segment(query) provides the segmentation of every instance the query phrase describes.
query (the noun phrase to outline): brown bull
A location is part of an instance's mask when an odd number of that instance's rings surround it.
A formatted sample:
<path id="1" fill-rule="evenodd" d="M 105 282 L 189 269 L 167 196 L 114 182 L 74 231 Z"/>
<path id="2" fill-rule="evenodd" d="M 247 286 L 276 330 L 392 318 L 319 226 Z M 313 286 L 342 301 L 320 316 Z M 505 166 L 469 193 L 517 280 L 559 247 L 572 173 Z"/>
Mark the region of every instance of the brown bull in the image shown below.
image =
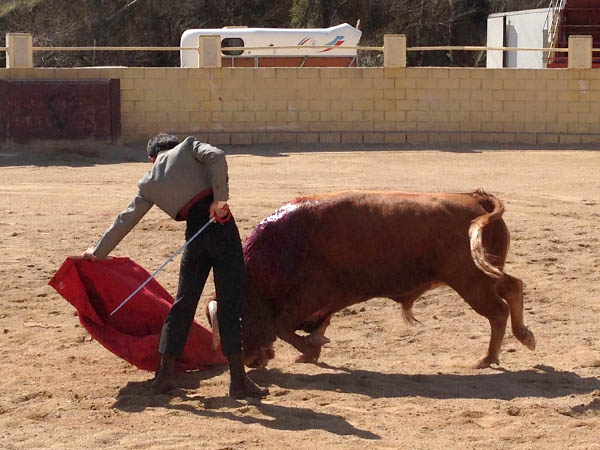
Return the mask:
<path id="1" fill-rule="evenodd" d="M 389 298 L 401 304 L 405 318 L 413 323 L 412 306 L 416 299 L 428 290 L 444 285 L 450 286 L 477 312 L 490 320 L 491 336 L 487 352 L 476 364 L 481 368 L 499 363 L 499 355 L 509 313 L 514 336 L 533 351 L 536 339 L 523 321 L 522 281 L 503 272 L 509 244 L 509 232 L 502 218 L 504 207 L 499 199 L 480 190 L 472 193 L 341 192 L 298 198 L 284 206 L 259 224 L 244 245 L 247 279 L 247 296 L 243 319 L 244 360 L 250 366 L 265 366 L 274 355 L 273 344 L 277 336 L 302 352 L 297 361 L 316 362 L 327 339 L 324 334 L 333 314 L 347 307 L 377 297 Z M 298 335 L 297 330 L 304 330 L 309 335 Z"/>

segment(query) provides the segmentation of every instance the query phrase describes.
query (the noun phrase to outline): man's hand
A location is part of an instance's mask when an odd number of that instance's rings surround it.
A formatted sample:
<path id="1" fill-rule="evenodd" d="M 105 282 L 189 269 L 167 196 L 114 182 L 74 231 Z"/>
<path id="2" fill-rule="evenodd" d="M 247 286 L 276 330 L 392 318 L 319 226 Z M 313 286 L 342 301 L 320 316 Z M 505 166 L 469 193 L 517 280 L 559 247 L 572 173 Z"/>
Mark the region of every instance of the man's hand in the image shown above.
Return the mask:
<path id="1" fill-rule="evenodd" d="M 95 259 L 99 259 L 98 257 L 94 255 L 94 253 L 95 247 L 89 247 L 84 253 L 82 257 L 84 259 L 90 259 L 94 260 Z"/>
<path id="2" fill-rule="evenodd" d="M 218 221 L 226 217 L 229 211 L 229 207 L 227 202 L 221 201 L 214 201 L 209 208 L 209 214 L 210 218 L 214 218 Z"/>

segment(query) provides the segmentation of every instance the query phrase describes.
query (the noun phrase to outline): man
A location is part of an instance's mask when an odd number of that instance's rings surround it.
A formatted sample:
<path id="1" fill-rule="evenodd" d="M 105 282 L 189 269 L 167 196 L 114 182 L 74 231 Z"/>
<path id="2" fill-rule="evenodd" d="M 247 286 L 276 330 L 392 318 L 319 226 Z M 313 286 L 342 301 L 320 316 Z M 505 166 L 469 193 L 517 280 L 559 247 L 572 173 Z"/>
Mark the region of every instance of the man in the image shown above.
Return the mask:
<path id="1" fill-rule="evenodd" d="M 203 288 L 212 266 L 219 306 L 217 312 L 221 330 L 221 341 L 223 352 L 228 359 L 230 376 L 229 395 L 235 398 L 249 397 L 262 397 L 268 394 L 268 390 L 260 388 L 246 375 L 241 353 L 241 311 L 244 294 L 244 265 L 239 232 L 227 205 L 228 195 L 228 170 L 224 151 L 189 136 L 181 142 L 177 137 L 166 134 L 159 134 L 148 140 L 147 153 L 154 166 L 138 181 L 138 192 L 129 206 L 120 213 L 95 246 L 85 251 L 84 258 L 105 258 L 134 227 L 154 204 L 167 213 L 173 220 L 186 220 L 186 240 L 190 239 L 211 217 L 219 223 L 210 225 L 186 247 L 181 260 L 178 291 L 175 300 L 162 329 L 159 347 L 161 357 L 152 386 L 155 393 L 164 393 L 176 387 L 173 370 L 175 360 L 183 351 Z"/>

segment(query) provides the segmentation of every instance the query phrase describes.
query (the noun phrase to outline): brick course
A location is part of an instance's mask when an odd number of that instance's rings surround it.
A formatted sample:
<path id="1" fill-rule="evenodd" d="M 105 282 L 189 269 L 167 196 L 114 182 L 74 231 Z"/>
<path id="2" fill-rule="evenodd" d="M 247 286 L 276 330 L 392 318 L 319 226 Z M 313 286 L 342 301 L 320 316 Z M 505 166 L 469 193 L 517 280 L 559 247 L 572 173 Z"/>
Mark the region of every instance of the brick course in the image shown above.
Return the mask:
<path id="1" fill-rule="evenodd" d="M 0 69 L 0 80 L 23 79 L 62 79 L 121 78 L 122 142 L 139 141 L 158 131 L 195 134 L 200 132 L 215 144 L 299 143 L 474 143 L 574 144 L 600 142 L 600 70 L 542 69 L 538 70 L 410 67 L 406 68 L 221 68 L 199 69 L 165 68 L 67 68 Z"/>

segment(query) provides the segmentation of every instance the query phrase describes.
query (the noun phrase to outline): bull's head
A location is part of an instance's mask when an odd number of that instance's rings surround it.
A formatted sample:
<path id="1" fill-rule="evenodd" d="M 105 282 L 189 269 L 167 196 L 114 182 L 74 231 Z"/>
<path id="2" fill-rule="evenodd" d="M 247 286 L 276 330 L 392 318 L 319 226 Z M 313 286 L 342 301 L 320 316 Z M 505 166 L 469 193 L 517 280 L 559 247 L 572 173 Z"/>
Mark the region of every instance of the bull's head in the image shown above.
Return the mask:
<path id="1" fill-rule="evenodd" d="M 272 312 L 266 303 L 252 295 L 247 295 L 247 300 L 244 306 L 244 311 L 242 317 L 242 343 L 243 361 L 246 366 L 254 368 L 259 367 L 263 368 L 267 366 L 269 360 L 274 358 L 274 350 L 273 345 L 276 339 L 274 327 L 274 321 Z M 220 337 L 219 326 L 217 316 L 217 302 L 213 298 L 208 304 L 206 308 L 206 315 L 213 330 L 213 349 L 216 350 L 220 347 Z"/>

